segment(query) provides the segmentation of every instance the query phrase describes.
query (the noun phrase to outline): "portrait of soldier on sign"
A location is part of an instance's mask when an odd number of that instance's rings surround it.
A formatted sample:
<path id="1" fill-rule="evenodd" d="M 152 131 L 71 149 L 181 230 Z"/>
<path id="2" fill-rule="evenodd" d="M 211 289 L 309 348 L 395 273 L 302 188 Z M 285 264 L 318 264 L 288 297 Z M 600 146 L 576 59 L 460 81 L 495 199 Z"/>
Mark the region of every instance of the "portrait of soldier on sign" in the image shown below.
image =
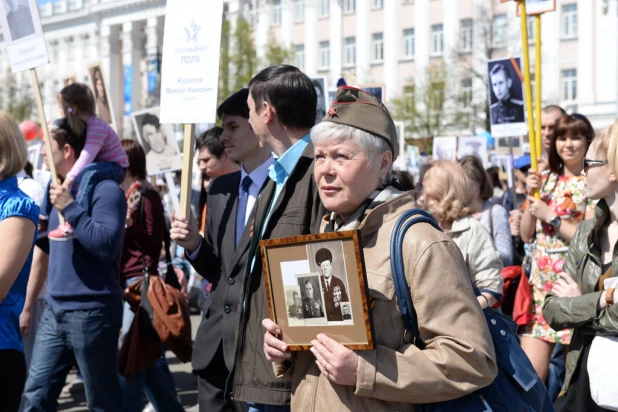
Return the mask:
<path id="1" fill-rule="evenodd" d="M 507 67 L 504 63 L 497 63 L 491 69 L 489 75 L 490 88 L 494 95 L 497 101 L 491 105 L 490 111 L 492 124 L 502 124 L 519 123 L 524 122 L 524 104 L 523 100 L 515 98 L 513 91 L 517 89 L 521 91 L 521 81 L 518 79 L 513 79 Z"/>

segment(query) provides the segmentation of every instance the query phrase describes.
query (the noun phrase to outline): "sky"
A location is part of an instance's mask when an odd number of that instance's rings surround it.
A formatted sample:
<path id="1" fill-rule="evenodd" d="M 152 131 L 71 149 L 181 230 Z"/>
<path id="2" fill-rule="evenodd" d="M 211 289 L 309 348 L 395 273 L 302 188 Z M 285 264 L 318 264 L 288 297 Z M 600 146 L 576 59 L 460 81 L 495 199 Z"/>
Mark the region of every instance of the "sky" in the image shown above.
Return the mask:
<path id="1" fill-rule="evenodd" d="M 57 1 L 58 0 L 37 0 L 38 5 L 41 6 L 49 3 L 53 3 Z"/>

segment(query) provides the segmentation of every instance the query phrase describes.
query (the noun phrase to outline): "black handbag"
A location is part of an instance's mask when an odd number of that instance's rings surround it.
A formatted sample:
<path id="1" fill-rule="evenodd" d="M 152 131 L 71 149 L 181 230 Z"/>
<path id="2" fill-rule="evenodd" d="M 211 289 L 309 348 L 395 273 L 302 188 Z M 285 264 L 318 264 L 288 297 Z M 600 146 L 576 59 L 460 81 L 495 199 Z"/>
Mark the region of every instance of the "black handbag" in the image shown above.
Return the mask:
<path id="1" fill-rule="evenodd" d="M 419 405 L 414 408 L 425 412 L 478 411 L 555 411 L 544 384 L 537 375 L 527 356 L 520 346 L 516 338 L 516 326 L 514 322 L 487 307 L 484 312 L 488 327 L 490 331 L 495 349 L 498 368 L 498 375 L 490 385 L 460 398 L 448 401 Z M 403 260 L 402 245 L 406 231 L 416 223 L 428 223 L 441 232 L 440 227 L 429 213 L 420 209 L 411 209 L 403 214 L 398 220 L 394 228 L 391 239 L 391 269 L 398 303 L 402 315 L 405 328 L 404 337 L 407 343 L 411 343 L 423 350 L 425 345 L 420 336 L 416 314 L 405 275 Z M 472 285 L 477 297 L 481 293 Z M 424 276 L 432 275 L 425 272 Z"/>

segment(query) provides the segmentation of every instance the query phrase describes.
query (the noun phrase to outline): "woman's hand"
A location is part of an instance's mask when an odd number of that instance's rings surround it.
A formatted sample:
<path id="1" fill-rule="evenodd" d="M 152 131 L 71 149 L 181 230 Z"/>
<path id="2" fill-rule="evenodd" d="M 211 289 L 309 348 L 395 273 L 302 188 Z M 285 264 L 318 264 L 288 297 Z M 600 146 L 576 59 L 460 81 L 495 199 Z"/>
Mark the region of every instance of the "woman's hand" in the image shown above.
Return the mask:
<path id="1" fill-rule="evenodd" d="M 288 349 L 287 345 L 277 336 L 281 336 L 281 331 L 277 324 L 276 324 L 270 319 L 263 319 L 262 324 L 266 331 L 264 338 L 264 351 L 266 358 L 269 362 L 283 362 L 287 360 L 291 357 L 291 353 Z"/>
<path id="2" fill-rule="evenodd" d="M 533 216 L 538 219 L 545 223 L 549 222 L 553 219 L 555 215 L 551 208 L 543 201 L 530 196 L 528 198 L 528 209 Z"/>
<path id="3" fill-rule="evenodd" d="M 509 221 L 511 233 L 511 235 L 515 237 L 520 236 L 520 225 L 522 217 L 522 214 L 520 210 L 516 209 L 509 212 Z"/>
<path id="4" fill-rule="evenodd" d="M 555 283 L 551 291 L 555 295 L 560 298 L 565 297 L 576 297 L 582 295 L 580 287 L 566 272 L 561 272 L 557 274 L 562 279 L 558 279 Z"/>
<path id="5" fill-rule="evenodd" d="M 358 354 L 354 351 L 350 350 L 323 334 L 318 334 L 317 339 L 311 342 L 313 346 L 310 350 L 316 358 L 316 362 L 322 374 L 331 381 L 340 385 L 355 386 L 357 379 Z"/>
<path id="6" fill-rule="evenodd" d="M 542 180 L 540 174 L 536 171 L 532 169 L 529 169 L 528 173 L 528 177 L 526 179 L 526 184 L 527 188 L 530 193 L 535 190 L 538 189 L 540 190 L 542 185 Z"/>

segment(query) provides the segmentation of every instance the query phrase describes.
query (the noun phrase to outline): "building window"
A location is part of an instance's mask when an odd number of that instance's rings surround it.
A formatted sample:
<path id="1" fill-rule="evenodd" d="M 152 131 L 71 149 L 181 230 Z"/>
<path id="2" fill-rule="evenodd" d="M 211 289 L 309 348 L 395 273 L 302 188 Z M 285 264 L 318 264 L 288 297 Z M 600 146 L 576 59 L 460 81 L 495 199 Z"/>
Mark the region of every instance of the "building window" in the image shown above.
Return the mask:
<path id="1" fill-rule="evenodd" d="M 304 0 L 296 0 L 294 6 L 294 8 L 295 22 L 299 23 L 304 21 Z"/>
<path id="2" fill-rule="evenodd" d="M 566 39 L 571 39 L 577 37 L 578 27 L 577 4 L 569 4 L 562 7 L 562 37 Z"/>
<path id="3" fill-rule="evenodd" d="M 566 70 L 562 70 L 562 99 L 568 101 L 572 101 L 577 99 L 577 69 L 568 69 Z"/>
<path id="4" fill-rule="evenodd" d="M 330 65 L 330 46 L 329 41 L 324 41 L 319 43 L 319 59 L 320 67 L 318 67 L 322 70 L 326 70 L 329 69 Z"/>
<path id="5" fill-rule="evenodd" d="M 355 13 L 356 9 L 356 0 L 344 0 L 344 13 L 350 14 L 351 13 Z"/>
<path id="6" fill-rule="evenodd" d="M 304 71 L 305 63 L 305 57 L 304 44 L 300 44 L 295 46 L 295 66 L 301 70 L 302 71 Z"/>
<path id="7" fill-rule="evenodd" d="M 415 97 L 415 87 L 414 85 L 410 85 L 408 86 L 404 86 L 403 92 L 403 96 L 405 103 L 409 107 L 413 105 L 414 105 Z"/>
<path id="8" fill-rule="evenodd" d="M 436 25 L 432 25 L 431 29 L 432 31 L 432 43 L 431 54 L 435 56 L 442 55 L 444 51 L 444 39 L 443 24 L 438 24 Z"/>
<path id="9" fill-rule="evenodd" d="M 464 19 L 460 21 L 460 52 L 471 52 L 473 43 L 473 19 Z"/>
<path id="10" fill-rule="evenodd" d="M 493 26 L 493 46 L 497 48 L 501 48 L 506 46 L 507 32 L 507 18 L 506 14 L 501 14 L 494 17 Z"/>
<path id="11" fill-rule="evenodd" d="M 371 7 L 374 9 L 382 9 L 383 7 L 383 0 L 372 0 L 371 3 Z"/>
<path id="12" fill-rule="evenodd" d="M 384 55 L 384 48 L 383 33 L 374 33 L 372 37 L 372 61 L 375 63 L 379 63 L 383 61 Z"/>
<path id="13" fill-rule="evenodd" d="M 272 26 L 280 26 L 281 24 L 281 0 L 273 0 L 272 13 Z"/>
<path id="14" fill-rule="evenodd" d="M 92 40 L 89 35 L 84 35 L 82 38 L 82 43 L 83 57 L 86 61 L 90 59 L 91 57 L 91 52 Z"/>
<path id="15" fill-rule="evenodd" d="M 472 101 L 472 78 L 466 78 L 461 80 L 460 85 L 460 95 L 461 103 L 463 107 L 469 107 Z"/>
<path id="16" fill-rule="evenodd" d="M 319 6 L 320 4 L 319 11 L 319 17 L 328 17 L 330 12 L 329 5 L 330 7 L 330 1 L 328 0 L 319 0 Z"/>
<path id="17" fill-rule="evenodd" d="M 406 58 L 413 58 L 415 54 L 415 31 L 412 27 L 412 29 L 403 29 L 403 36 L 404 56 Z"/>
<path id="18" fill-rule="evenodd" d="M 356 44 L 355 37 L 349 37 L 344 39 L 344 66 L 350 67 L 356 65 Z"/>

